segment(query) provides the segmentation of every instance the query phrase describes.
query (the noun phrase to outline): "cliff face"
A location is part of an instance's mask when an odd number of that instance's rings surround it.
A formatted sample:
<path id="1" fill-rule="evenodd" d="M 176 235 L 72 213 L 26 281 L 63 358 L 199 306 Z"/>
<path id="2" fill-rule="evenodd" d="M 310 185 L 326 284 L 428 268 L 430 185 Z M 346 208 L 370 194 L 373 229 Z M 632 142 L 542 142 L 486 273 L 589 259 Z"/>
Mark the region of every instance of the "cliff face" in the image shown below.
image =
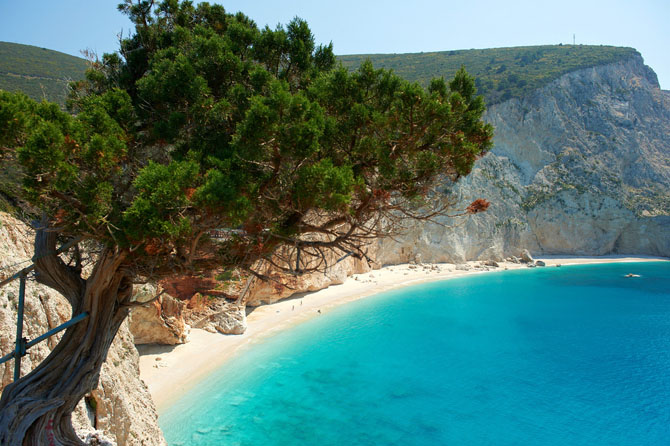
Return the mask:
<path id="1" fill-rule="evenodd" d="M 333 285 L 342 284 L 351 274 L 358 274 L 369 271 L 374 265 L 370 265 L 365 259 L 357 259 L 352 256 L 342 257 L 340 252 L 330 252 L 325 255 L 329 266 L 323 273 L 322 271 L 299 275 L 292 275 L 273 269 L 266 272 L 270 280 L 266 281 L 255 280 L 249 290 L 244 302 L 248 306 L 257 306 L 273 303 L 297 293 L 317 291 Z M 376 245 L 366 247 L 365 251 L 370 258 L 375 258 Z M 320 262 L 320 259 L 314 261 Z"/>
<path id="2" fill-rule="evenodd" d="M 460 261 L 492 258 L 496 259 L 519 254 L 524 247 L 537 254 L 600 255 L 613 253 L 670 256 L 670 107 L 670 92 L 660 90 L 655 74 L 637 56 L 622 62 L 578 71 L 565 75 L 522 100 L 515 99 L 490 107 L 485 118 L 495 126 L 494 149 L 477 163 L 473 172 L 451 190 L 465 206 L 475 198 L 484 197 L 492 202 L 488 211 L 465 220 L 441 219 L 447 227 L 429 223 L 416 226 L 398 241 L 382 240 L 378 260 L 384 263 L 397 263 L 412 259 L 418 254 L 422 261 Z"/>
<path id="3" fill-rule="evenodd" d="M 167 294 L 163 294 L 157 299 L 145 305 L 134 308 L 128 318 L 129 328 L 134 337 L 134 344 L 145 344 L 156 343 L 166 345 L 182 344 L 188 341 L 188 332 L 190 328 L 184 321 L 183 312 L 186 304 Z M 156 295 L 156 288 L 149 284 L 141 285 L 142 291 L 150 291 L 152 296 Z"/>
<path id="4" fill-rule="evenodd" d="M 103 365 L 98 388 L 81 403 L 73 416 L 73 423 L 82 439 L 93 433 L 100 438 L 106 438 L 119 446 L 132 445 L 157 446 L 166 444 L 157 423 L 157 413 L 147 387 L 139 376 L 139 357 L 127 324 L 123 323 L 111 347 L 106 361 Z M 33 281 L 28 281 L 26 286 L 25 305 L 24 336 L 33 339 L 71 318 L 71 310 L 67 301 L 58 293 Z M 0 280 L 23 267 L 28 266 L 30 262 L 15 266 L 15 263 L 32 258 L 33 233 L 27 226 L 5 213 L 0 213 Z M 14 348 L 16 329 L 16 315 L 18 300 L 18 280 L 0 288 L 0 356 L 10 353 Z M 61 334 L 35 345 L 21 361 L 22 376 L 28 373 L 44 359 L 56 345 Z M 0 365 L 0 391 L 12 381 L 14 360 Z"/>

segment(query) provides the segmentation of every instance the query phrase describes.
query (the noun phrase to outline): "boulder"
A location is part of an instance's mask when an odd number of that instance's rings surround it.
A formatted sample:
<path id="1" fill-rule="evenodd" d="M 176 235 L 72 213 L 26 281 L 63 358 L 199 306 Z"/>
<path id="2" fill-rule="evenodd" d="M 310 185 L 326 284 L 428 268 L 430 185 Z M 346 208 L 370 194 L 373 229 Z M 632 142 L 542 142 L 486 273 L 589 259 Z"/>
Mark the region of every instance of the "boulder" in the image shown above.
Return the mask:
<path id="1" fill-rule="evenodd" d="M 526 263 L 532 263 L 535 261 L 534 260 L 530 253 L 527 249 L 524 249 L 521 254 L 520 259 L 521 257 L 521 262 Z"/>
<path id="2" fill-rule="evenodd" d="M 154 343 L 168 345 L 182 344 L 187 342 L 189 327 L 185 322 L 183 315 L 183 310 L 186 304 L 176 299 L 168 294 L 163 293 L 159 298 L 143 306 L 134 308 L 129 318 L 130 324 L 130 329 L 134 337 L 135 344 L 150 344 Z"/>
<path id="3" fill-rule="evenodd" d="M 228 302 L 224 299 L 217 299 L 207 307 L 199 312 L 194 312 L 190 315 L 190 319 L 194 328 L 200 328 L 212 332 L 216 331 L 225 334 L 243 334 L 246 330 L 247 326 L 246 319 L 246 309 L 244 304 L 234 302 Z"/>

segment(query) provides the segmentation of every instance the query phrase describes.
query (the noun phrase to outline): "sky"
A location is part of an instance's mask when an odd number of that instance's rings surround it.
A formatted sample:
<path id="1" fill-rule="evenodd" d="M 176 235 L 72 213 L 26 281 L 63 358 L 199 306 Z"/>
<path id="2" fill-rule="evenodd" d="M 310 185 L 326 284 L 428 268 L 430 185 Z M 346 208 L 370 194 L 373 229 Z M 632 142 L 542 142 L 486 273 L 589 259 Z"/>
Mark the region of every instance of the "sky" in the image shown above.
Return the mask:
<path id="1" fill-rule="evenodd" d="M 358 54 L 424 52 L 462 49 L 573 43 L 595 45 L 608 45 L 634 47 L 641 53 L 646 63 L 657 73 L 661 87 L 670 91 L 670 1 L 666 0 L 558 0 L 547 2 L 543 0 L 504 1 L 496 0 L 356 0 L 317 1 L 313 0 L 232 0 L 209 2 L 222 4 L 228 12 L 242 11 L 260 26 L 269 25 L 272 29 L 279 23 L 286 23 L 296 16 L 307 20 L 318 44 L 333 42 L 335 54 Z M 117 50 L 119 33 L 127 34 L 133 29 L 126 17 L 115 9 L 120 0 L 0 0 L 0 40 L 33 45 L 80 56 L 82 50 L 89 49 L 100 54 Z"/>

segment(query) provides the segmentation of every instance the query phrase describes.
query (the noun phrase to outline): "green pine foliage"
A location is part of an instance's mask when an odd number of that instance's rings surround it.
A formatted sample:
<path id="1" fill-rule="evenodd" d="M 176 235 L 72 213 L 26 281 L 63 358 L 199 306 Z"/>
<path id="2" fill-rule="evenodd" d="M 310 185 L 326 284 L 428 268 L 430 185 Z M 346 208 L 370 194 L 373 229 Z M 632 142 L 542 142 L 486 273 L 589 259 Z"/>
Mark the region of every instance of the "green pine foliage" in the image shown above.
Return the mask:
<path id="1" fill-rule="evenodd" d="M 64 106 L 68 90 L 68 83 L 82 79 L 88 63 L 83 59 L 55 51 L 28 45 L 5 42 L 0 42 L 0 89 L 12 92 L 23 92 L 31 98 L 38 101 L 45 100 Z"/>
<path id="2" fill-rule="evenodd" d="M 426 86 L 430 84 L 431 79 L 438 77 L 451 78 L 462 65 L 475 78 L 478 92 L 484 96 L 489 105 L 515 97 L 519 98 L 569 72 L 595 66 L 613 63 L 640 54 L 632 48 L 605 46 L 573 45 L 547 45 L 508 48 L 480 49 L 402 54 L 343 55 L 338 57 L 344 66 L 350 69 L 356 69 L 365 60 L 370 60 L 376 67 L 391 69 L 398 75 L 410 81 Z"/>
<path id="3" fill-rule="evenodd" d="M 326 237 L 340 251 L 356 250 L 361 241 L 352 242 L 353 233 L 375 231 L 369 221 L 386 212 L 402 212 L 427 200 L 430 189 L 439 181 L 469 174 L 475 161 L 491 147 L 492 128 L 480 120 L 484 109 L 483 99 L 475 95 L 474 81 L 463 69 L 456 72 L 453 82 L 435 81 L 428 90 L 366 62 L 353 72 L 337 65 L 331 46 L 317 46 L 307 24 L 298 17 L 285 26 L 259 28 L 244 14 L 229 14 L 219 5 L 168 0 L 159 3 L 127 1 L 119 6 L 137 26 L 135 34 L 122 41 L 119 53 L 107 54 L 93 64 L 82 81 L 74 83 L 67 104 L 72 114 L 62 112 L 56 104 L 33 102 L 22 95 L 0 92 L 0 128 L 4 129 L 5 146 L 15 153 L 24 173 L 24 197 L 51 218 L 51 222 L 64 236 L 83 236 L 127 252 L 135 267 L 151 262 L 154 272 L 167 265 L 186 263 L 196 270 L 198 244 L 209 229 L 228 229 L 232 235 L 218 245 L 218 265 L 239 265 L 270 257 L 282 245 L 321 247 L 314 237 Z M 201 259 L 212 263 L 212 252 Z"/>

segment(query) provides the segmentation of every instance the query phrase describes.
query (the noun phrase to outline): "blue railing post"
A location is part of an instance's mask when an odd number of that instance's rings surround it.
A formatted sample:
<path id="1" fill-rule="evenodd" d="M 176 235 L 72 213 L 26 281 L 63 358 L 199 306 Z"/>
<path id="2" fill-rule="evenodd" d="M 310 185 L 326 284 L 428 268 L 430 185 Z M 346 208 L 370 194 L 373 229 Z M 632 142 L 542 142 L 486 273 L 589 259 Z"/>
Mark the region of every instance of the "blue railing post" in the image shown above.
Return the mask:
<path id="1" fill-rule="evenodd" d="M 21 357 L 25 355 L 26 347 L 26 340 L 23 336 L 23 324 L 24 308 L 25 294 L 26 274 L 22 273 L 20 276 L 19 295 L 17 314 L 17 328 L 16 341 L 14 373 L 14 382 L 20 378 L 20 367 Z"/>
<path id="2" fill-rule="evenodd" d="M 89 316 L 88 312 L 81 313 L 70 320 L 53 329 L 33 340 L 29 342 L 23 335 L 23 326 L 25 295 L 26 279 L 28 274 L 35 268 L 35 263 L 15 273 L 10 277 L 0 281 L 0 287 L 4 286 L 16 279 L 20 279 L 19 292 L 19 298 L 17 312 L 17 326 L 15 350 L 8 354 L 0 358 L 0 364 L 15 358 L 14 373 L 14 382 L 20 378 L 20 362 L 22 357 L 26 355 L 27 349 L 63 330 L 85 319 Z M 82 238 L 77 238 L 63 245 L 57 250 L 53 254 L 57 255 L 65 251 L 82 240 Z"/>

